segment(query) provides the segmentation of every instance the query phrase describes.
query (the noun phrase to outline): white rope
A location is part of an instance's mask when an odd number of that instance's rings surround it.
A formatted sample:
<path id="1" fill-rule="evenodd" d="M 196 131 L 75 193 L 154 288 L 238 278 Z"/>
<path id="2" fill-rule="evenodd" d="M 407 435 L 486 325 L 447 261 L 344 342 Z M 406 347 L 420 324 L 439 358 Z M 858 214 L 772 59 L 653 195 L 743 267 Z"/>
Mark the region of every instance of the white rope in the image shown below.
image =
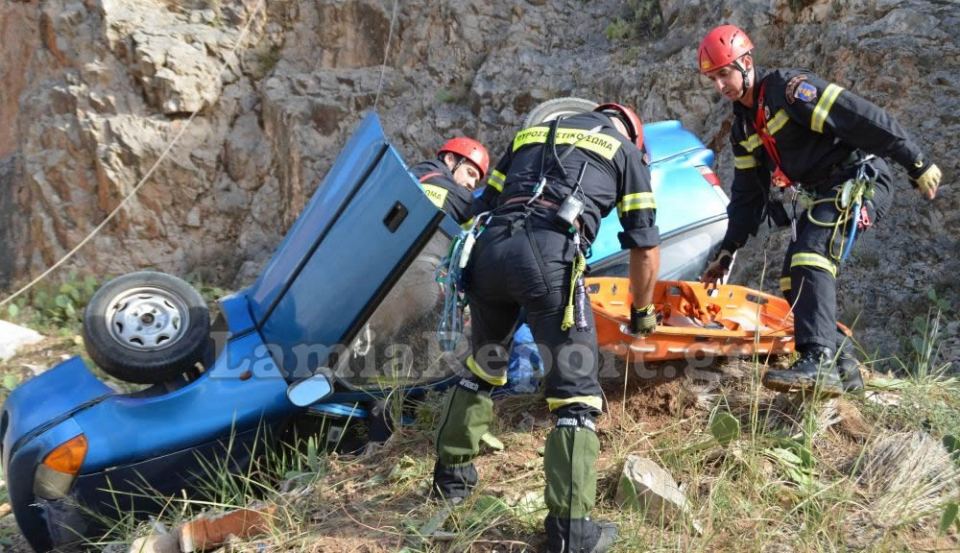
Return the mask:
<path id="1" fill-rule="evenodd" d="M 374 105 L 374 111 L 377 108 L 383 85 L 383 81 L 386 67 L 390 51 L 391 42 L 397 16 L 398 0 L 394 0 L 387 42 L 385 48 L 384 59 L 382 63 Z"/>
<path id="2" fill-rule="evenodd" d="M 193 121 L 200 110 L 200 107 L 192 113 L 147 172 L 129 194 L 108 214 L 106 218 L 89 233 L 85 238 L 53 265 L 20 289 L 0 302 L 0 307 L 9 303 L 33 287 L 66 262 L 99 233 L 138 193 L 160 164 L 169 154 Z M 259 0 L 256 6 L 245 23 L 229 57 L 226 58 L 218 74 L 218 79 L 227 66 L 227 59 L 232 58 L 237 59 L 235 54 L 246 37 L 253 21 L 263 5 L 264 0 Z"/>

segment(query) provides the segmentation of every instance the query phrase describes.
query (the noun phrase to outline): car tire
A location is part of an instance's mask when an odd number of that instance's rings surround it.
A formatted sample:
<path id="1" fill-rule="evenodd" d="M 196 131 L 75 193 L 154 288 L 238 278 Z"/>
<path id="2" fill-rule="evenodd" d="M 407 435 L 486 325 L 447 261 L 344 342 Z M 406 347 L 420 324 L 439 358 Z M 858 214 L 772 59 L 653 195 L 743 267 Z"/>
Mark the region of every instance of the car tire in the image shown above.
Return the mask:
<path id="1" fill-rule="evenodd" d="M 586 99 L 574 97 L 563 97 L 546 101 L 534 107 L 525 118 L 523 124 L 524 129 L 547 121 L 553 120 L 559 116 L 567 116 L 591 111 L 600 104 Z"/>
<path id="2" fill-rule="evenodd" d="M 194 288 L 179 278 L 159 272 L 142 271 L 125 275 L 109 281 L 97 291 L 85 309 L 83 320 L 83 335 L 86 349 L 92 360 L 108 374 L 124 381 L 141 384 L 155 384 L 169 381 L 194 368 L 198 362 L 203 362 L 209 348 L 210 326 L 209 310 L 204 300 Z"/>

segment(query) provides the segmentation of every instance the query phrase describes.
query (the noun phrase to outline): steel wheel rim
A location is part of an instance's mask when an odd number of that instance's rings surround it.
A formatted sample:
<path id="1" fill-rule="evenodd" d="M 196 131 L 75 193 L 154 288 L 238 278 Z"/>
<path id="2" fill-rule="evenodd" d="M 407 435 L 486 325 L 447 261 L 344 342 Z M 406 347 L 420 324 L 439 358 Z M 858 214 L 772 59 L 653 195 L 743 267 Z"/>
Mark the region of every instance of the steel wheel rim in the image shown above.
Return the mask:
<path id="1" fill-rule="evenodd" d="M 189 310 L 185 302 L 175 294 L 157 287 L 139 287 L 121 292 L 109 302 L 105 318 L 109 334 L 116 342 L 127 348 L 142 352 L 151 352 L 166 349 L 180 342 L 189 326 Z"/>

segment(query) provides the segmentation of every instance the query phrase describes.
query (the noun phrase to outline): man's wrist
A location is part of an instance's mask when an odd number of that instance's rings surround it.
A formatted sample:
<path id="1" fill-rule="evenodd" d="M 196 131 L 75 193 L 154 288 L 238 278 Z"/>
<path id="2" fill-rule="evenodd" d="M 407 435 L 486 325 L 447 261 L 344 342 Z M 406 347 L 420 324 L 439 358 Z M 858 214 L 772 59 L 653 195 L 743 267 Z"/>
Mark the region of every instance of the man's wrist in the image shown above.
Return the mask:
<path id="1" fill-rule="evenodd" d="M 651 303 L 639 308 L 632 304 L 631 305 L 631 310 L 635 313 L 639 315 L 644 316 L 650 315 L 655 313 L 655 304 Z"/>
<path id="2" fill-rule="evenodd" d="M 916 187 L 916 179 L 923 175 L 931 166 L 932 164 L 925 156 L 919 155 L 910 167 L 907 167 L 908 171 L 908 176 L 910 179 L 912 185 Z"/>

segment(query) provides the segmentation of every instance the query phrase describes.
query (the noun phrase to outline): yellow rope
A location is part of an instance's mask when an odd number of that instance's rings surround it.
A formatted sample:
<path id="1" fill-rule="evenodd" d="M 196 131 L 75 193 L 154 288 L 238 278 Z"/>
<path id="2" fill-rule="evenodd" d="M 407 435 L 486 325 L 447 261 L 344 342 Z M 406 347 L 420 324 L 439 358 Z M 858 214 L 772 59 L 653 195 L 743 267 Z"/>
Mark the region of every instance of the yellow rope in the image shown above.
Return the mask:
<path id="1" fill-rule="evenodd" d="M 561 326 L 561 330 L 566 331 L 573 327 L 575 323 L 575 314 L 574 299 L 576 291 L 576 283 L 583 274 L 586 267 L 586 263 L 583 254 L 578 251 L 577 255 L 573 263 L 571 275 L 571 280 L 569 288 L 569 298 L 566 306 L 564 310 L 564 315 Z"/>
<path id="2" fill-rule="evenodd" d="M 855 216 L 851 208 L 864 197 L 869 197 L 868 189 L 872 182 L 866 179 L 852 179 L 852 188 L 847 207 L 842 206 L 842 197 L 846 183 L 839 188 L 835 196 L 812 201 L 807 210 L 808 220 L 814 225 L 825 228 L 832 228 L 831 238 L 828 247 L 828 255 L 838 262 L 841 260 L 845 243 L 843 237 L 847 235 L 849 223 Z M 838 215 L 837 221 L 820 221 L 814 217 L 813 212 L 816 206 L 831 202 Z M 840 232 L 841 238 L 837 246 L 837 236 Z"/>

